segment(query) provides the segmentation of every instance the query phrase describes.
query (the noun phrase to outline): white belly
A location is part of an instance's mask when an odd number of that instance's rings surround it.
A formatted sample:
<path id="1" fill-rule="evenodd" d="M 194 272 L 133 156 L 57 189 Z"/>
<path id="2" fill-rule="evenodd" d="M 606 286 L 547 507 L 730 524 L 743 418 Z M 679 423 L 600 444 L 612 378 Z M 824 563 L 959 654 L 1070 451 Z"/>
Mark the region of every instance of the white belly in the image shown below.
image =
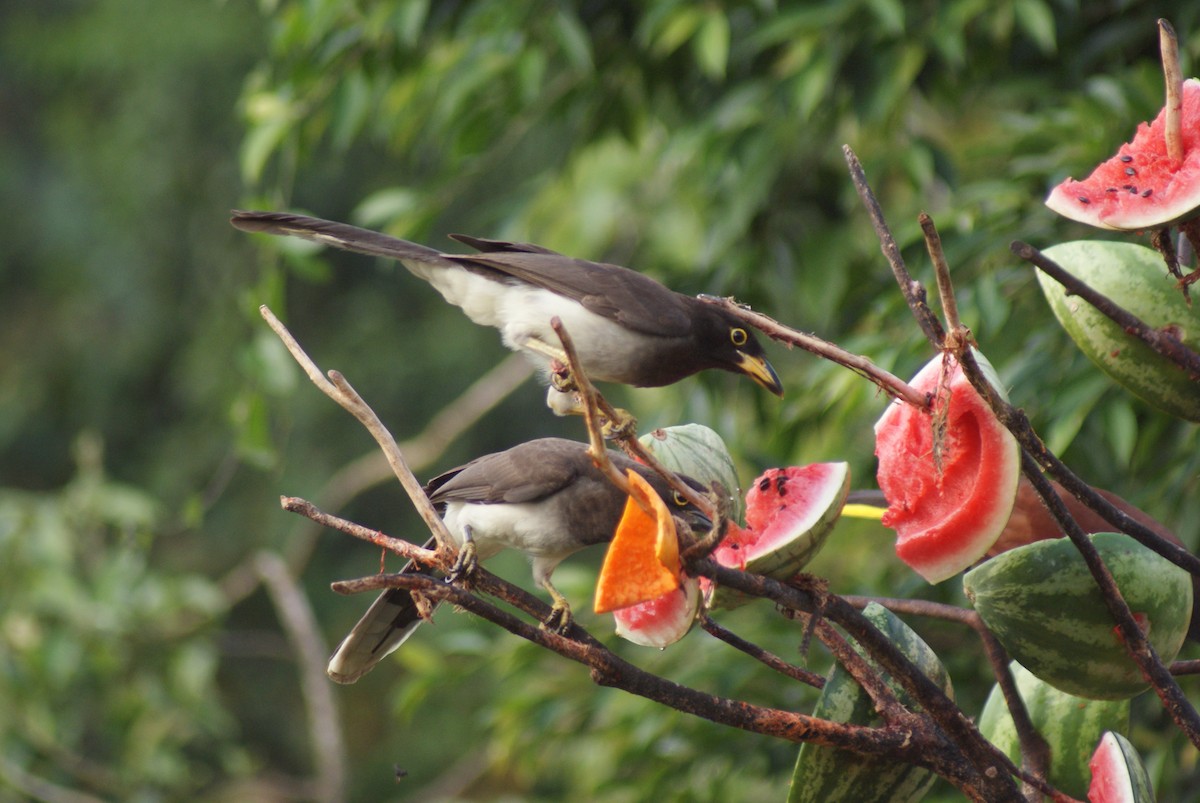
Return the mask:
<path id="1" fill-rule="evenodd" d="M 475 323 L 499 329 L 505 345 L 512 350 L 529 352 L 522 347 L 525 341 L 532 337 L 557 348 L 559 341 L 550 324 L 552 317 L 559 317 L 577 346 L 581 362 L 591 378 L 603 381 L 621 381 L 621 369 L 633 362 L 639 350 L 640 337 L 630 337 L 630 332 L 614 322 L 588 311 L 579 303 L 544 289 L 528 286 L 502 283 L 468 271 L 429 266 L 422 263 L 406 262 L 411 272 L 429 282 L 448 302 L 457 306 Z M 540 354 L 534 354 L 537 364 L 545 366 L 549 360 Z"/>

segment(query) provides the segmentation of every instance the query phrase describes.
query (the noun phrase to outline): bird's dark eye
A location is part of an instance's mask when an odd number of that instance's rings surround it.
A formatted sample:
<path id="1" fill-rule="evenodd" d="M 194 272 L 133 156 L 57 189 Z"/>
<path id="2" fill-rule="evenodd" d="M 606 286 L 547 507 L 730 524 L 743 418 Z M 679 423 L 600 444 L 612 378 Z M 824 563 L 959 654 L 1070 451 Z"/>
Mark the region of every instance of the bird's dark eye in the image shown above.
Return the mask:
<path id="1" fill-rule="evenodd" d="M 673 501 L 675 505 L 682 508 L 688 506 L 689 502 L 683 494 L 678 491 L 673 491 Z"/>
<path id="2" fill-rule="evenodd" d="M 748 339 L 748 335 L 745 329 L 739 328 L 734 328 L 730 330 L 730 335 L 731 341 L 735 347 L 739 347 L 744 346 Z"/>

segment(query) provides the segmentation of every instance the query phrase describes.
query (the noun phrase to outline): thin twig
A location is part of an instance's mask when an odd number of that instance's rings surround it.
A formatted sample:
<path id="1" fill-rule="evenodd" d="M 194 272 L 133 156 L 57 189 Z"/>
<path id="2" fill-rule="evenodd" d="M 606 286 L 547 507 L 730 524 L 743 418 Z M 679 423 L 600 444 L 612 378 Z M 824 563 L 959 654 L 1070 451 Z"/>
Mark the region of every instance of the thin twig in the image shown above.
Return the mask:
<path id="1" fill-rule="evenodd" d="M 769 668 L 794 680 L 819 689 L 825 685 L 825 678 L 814 672 L 794 665 L 757 645 L 742 638 L 713 620 L 706 612 L 702 612 L 700 619 L 701 627 L 709 634 L 760 662 Z"/>
<path id="2" fill-rule="evenodd" d="M 607 417 L 610 422 L 616 422 L 616 413 L 596 388 L 581 366 L 572 338 L 559 318 L 551 319 L 551 325 L 559 338 L 566 356 L 571 377 L 580 396 L 589 435 L 589 452 L 597 466 L 608 475 L 616 485 L 628 494 L 629 490 L 626 478 L 615 470 L 608 458 L 600 421 L 601 417 Z M 719 512 L 713 502 L 680 480 L 676 474 L 665 467 L 638 442 L 636 428 L 628 426 L 616 434 L 617 440 L 633 457 L 664 477 L 672 489 L 679 493 L 717 525 Z"/>
<path id="3" fill-rule="evenodd" d="M 287 511 L 297 513 L 326 528 L 334 529 L 392 552 L 404 558 L 426 566 L 436 566 L 444 570 L 449 568 L 450 561 L 436 551 L 428 550 L 408 541 L 388 536 L 381 532 L 324 512 L 308 501 L 298 497 L 285 497 L 280 497 L 281 507 Z"/>
<path id="4" fill-rule="evenodd" d="M 875 384 L 891 397 L 902 399 L 917 407 L 926 408 L 929 403 L 927 396 L 916 390 L 902 380 L 876 365 L 866 357 L 852 353 L 830 342 L 813 335 L 804 333 L 786 326 L 766 315 L 753 311 L 729 298 L 701 295 L 699 299 L 722 309 L 776 341 L 791 347 L 796 346 L 849 369 Z"/>
<path id="5" fill-rule="evenodd" d="M 922 212 L 919 216 L 919 221 L 934 270 L 947 331 L 957 331 L 961 324 L 949 269 L 937 230 L 933 220 L 928 214 Z"/>
<path id="6" fill-rule="evenodd" d="M 867 180 L 860 161 L 849 145 L 843 145 L 843 151 L 854 186 L 870 217 L 883 253 L 891 268 L 899 286 L 923 333 L 934 346 L 940 348 L 945 336 L 941 325 L 928 306 L 925 291 L 922 285 L 911 277 L 901 255 L 900 250 L 886 222 L 881 208 Z"/>
<path id="7" fill-rule="evenodd" d="M 454 542 L 436 510 L 424 492 L 423 487 L 413 474 L 393 437 L 374 412 L 339 372 L 331 371 L 327 379 L 286 328 L 266 305 L 261 305 L 260 312 L 313 383 L 328 396 L 353 415 L 372 435 L 387 458 L 390 466 L 418 512 L 443 549 L 450 553 L 454 551 Z"/>
<path id="8" fill-rule="evenodd" d="M 1182 124 L 1182 87 L 1183 81 L 1179 58 L 1177 36 L 1170 22 L 1164 18 L 1158 19 L 1161 57 L 1164 75 L 1166 100 L 1165 107 L 1165 138 L 1167 155 L 1174 165 L 1179 165 L 1183 160 Z"/>

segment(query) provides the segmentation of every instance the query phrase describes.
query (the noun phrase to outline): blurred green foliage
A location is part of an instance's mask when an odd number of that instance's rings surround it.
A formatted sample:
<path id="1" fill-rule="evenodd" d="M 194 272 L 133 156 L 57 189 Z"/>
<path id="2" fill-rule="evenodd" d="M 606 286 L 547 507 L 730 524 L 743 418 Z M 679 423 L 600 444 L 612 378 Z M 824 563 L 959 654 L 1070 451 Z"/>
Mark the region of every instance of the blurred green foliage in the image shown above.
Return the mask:
<path id="1" fill-rule="evenodd" d="M 844 168 L 842 143 L 857 150 L 914 274 L 932 280 L 915 216 L 924 209 L 938 221 L 966 323 L 1047 441 L 1087 480 L 1118 492 L 1172 526 L 1194 548 L 1200 540 L 1200 455 L 1193 426 L 1166 418 L 1110 384 L 1056 328 L 1029 269 L 1006 246 L 1108 236 L 1056 218 L 1040 201 L 1061 177 L 1084 174 L 1162 105 L 1155 18 L 1167 12 L 1179 31 L 1187 75 L 1200 48 L 1198 6 L 1054 0 L 568 3 L 400 0 L 45 1 L 0 9 L 0 221 L 0 486 L 0 592 L 1 798 L 35 796 L 35 781 L 118 799 L 267 799 L 313 794 L 279 779 L 307 777 L 314 765 L 294 659 L 269 598 L 243 570 L 260 548 L 287 554 L 330 642 L 367 604 L 330 595 L 329 581 L 376 571 L 378 555 L 329 532 L 317 536 L 276 508 L 279 493 L 331 499 L 340 470 L 373 448 L 360 428 L 306 383 L 258 319 L 257 304 L 270 304 L 323 366 L 343 371 L 401 439 L 411 437 L 505 353 L 493 332 L 479 329 L 398 267 L 237 234 L 224 223 L 228 207 L 297 208 L 441 245 L 450 230 L 538 242 L 570 254 L 635 266 L 685 292 L 730 293 L 798 329 L 816 332 L 906 377 L 931 355 L 902 303 Z M 583 670 L 446 610 L 391 660 L 354 687 L 334 689 L 349 756 L 348 799 L 782 799 L 796 747 L 725 729 L 592 684 Z M 782 403 L 735 377 L 702 376 L 663 390 L 612 392 L 649 427 L 694 420 L 716 427 L 735 451 L 745 483 L 768 465 L 848 459 L 860 488 L 873 485 L 872 429 L 884 402 L 861 378 L 800 352 L 770 352 L 790 392 Z M 618 644 L 622 655 L 684 684 L 761 703 L 807 710 L 816 697 L 696 632 L 663 654 Z M 845 522 L 811 568 L 837 591 L 963 602 L 954 580 L 931 589 L 890 557 L 890 534 L 874 524 Z M 529 381 L 422 473 L 541 434 L 582 435 L 578 422 L 551 420 Z M 1161 799 L 1177 799 L 1196 779 L 1195 759 L 1150 699 L 1135 705 L 1134 743 L 1151 758 Z M 948 624 L 912 622 L 948 665 L 965 711 L 977 714 L 991 684 L 979 651 Z M 420 532 L 405 500 L 391 487 L 356 495 L 333 511 L 400 536 Z M 726 627 L 796 661 L 800 633 L 762 604 L 722 615 Z M 555 576 L 585 622 L 604 634 L 609 624 L 586 613 L 597 555 L 570 561 Z M 528 584 L 521 558 L 502 556 L 496 571 Z M 814 648 L 808 663 L 824 671 L 830 659 Z"/>

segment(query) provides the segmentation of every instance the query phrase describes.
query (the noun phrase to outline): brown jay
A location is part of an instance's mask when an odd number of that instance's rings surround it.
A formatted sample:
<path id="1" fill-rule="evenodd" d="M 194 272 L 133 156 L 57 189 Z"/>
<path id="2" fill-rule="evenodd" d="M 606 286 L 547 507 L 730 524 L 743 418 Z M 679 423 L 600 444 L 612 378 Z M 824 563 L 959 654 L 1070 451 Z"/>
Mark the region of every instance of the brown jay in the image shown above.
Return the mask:
<path id="1" fill-rule="evenodd" d="M 461 548 L 458 566 L 469 572 L 476 560 L 486 560 L 506 547 L 522 551 L 532 559 L 534 580 L 554 598 L 554 610 L 549 621 L 562 630 L 571 623 L 569 604 L 549 581 L 554 568 L 565 558 L 589 545 L 611 541 L 626 504 L 626 497 L 593 462 L 584 443 L 555 438 L 533 440 L 500 452 L 486 455 L 436 477 L 425 486 L 426 494 L 439 509 L 450 533 Z M 338 683 L 353 683 L 406 640 L 422 621 L 410 592 L 390 588 L 381 594 L 340 644 L 329 661 L 326 673 Z M 609 457 L 620 473 L 632 468 L 646 478 L 671 509 L 695 529 L 707 529 L 711 523 L 701 512 L 672 490 L 662 477 L 619 453 L 609 451 Z M 420 571 L 411 561 L 402 571 Z M 704 491 L 693 479 L 681 478 L 694 487 Z"/>
<path id="2" fill-rule="evenodd" d="M 647 276 L 620 266 L 571 258 L 537 245 L 450 235 L 480 253 L 468 255 L 443 253 L 428 247 L 345 224 L 289 213 L 234 211 L 231 223 L 242 231 L 295 236 L 363 254 L 400 260 L 413 274 L 429 282 L 449 303 L 459 306 L 474 323 L 499 328 L 506 347 L 531 355 L 548 376 L 560 348 L 549 321 L 557 315 L 571 334 L 583 369 L 591 379 L 644 387 L 666 386 L 705 369 L 720 369 L 743 374 L 780 397 L 783 387 L 753 333 L 729 313 L 689 296 L 674 292 Z M 546 403 L 559 415 L 578 409 L 573 395 L 551 384 Z"/>

